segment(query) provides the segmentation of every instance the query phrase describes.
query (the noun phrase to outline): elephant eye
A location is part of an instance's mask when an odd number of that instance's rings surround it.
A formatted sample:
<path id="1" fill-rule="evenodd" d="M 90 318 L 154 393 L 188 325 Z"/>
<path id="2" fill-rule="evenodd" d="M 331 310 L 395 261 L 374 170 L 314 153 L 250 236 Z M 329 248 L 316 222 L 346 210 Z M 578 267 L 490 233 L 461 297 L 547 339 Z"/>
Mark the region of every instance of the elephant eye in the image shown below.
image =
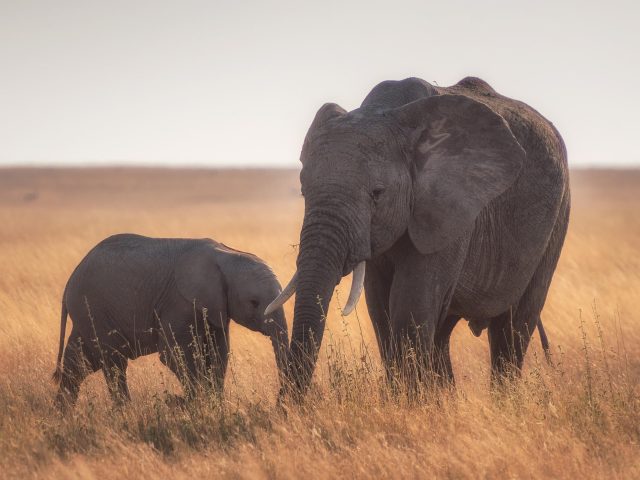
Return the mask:
<path id="1" fill-rule="evenodd" d="M 250 302 L 253 308 L 258 308 L 259 304 L 259 301 L 255 299 L 252 299 Z"/>
<path id="2" fill-rule="evenodd" d="M 384 187 L 377 187 L 373 189 L 370 195 L 373 200 L 376 201 L 381 197 L 385 190 Z"/>

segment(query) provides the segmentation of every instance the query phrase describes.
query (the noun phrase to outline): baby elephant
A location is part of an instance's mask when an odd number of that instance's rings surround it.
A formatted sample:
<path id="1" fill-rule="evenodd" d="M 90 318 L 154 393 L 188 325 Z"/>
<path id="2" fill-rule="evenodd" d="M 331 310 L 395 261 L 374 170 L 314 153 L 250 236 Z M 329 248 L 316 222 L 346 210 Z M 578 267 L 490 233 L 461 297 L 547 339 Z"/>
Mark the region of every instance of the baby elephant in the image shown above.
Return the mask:
<path id="1" fill-rule="evenodd" d="M 177 239 L 152 238 L 131 234 L 118 234 L 105 239 L 92 249 L 76 268 L 67 283 L 62 302 L 60 345 L 54 378 L 60 385 L 56 400 L 60 407 L 74 404 L 82 381 L 90 373 L 102 369 L 112 396 L 116 401 L 129 400 L 126 372 L 128 360 L 159 351 L 161 361 L 178 376 L 187 395 L 191 395 L 197 385 L 206 385 L 221 393 L 228 360 L 230 318 L 250 329 L 271 337 L 281 380 L 286 367 L 288 343 L 286 318 L 281 307 L 265 318 L 263 313 L 270 301 L 280 293 L 281 287 L 271 269 L 257 256 L 235 250 L 210 239 Z M 73 327 L 65 349 L 64 344 L 67 313 L 72 318 Z"/>

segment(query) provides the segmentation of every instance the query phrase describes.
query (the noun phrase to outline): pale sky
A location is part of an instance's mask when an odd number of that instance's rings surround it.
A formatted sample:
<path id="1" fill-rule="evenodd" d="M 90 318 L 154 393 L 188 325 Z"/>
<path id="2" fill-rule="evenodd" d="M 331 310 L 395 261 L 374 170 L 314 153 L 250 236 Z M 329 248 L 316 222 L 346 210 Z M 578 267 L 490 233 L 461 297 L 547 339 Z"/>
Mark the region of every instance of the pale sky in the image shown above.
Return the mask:
<path id="1" fill-rule="evenodd" d="M 299 151 L 306 131 L 317 109 L 326 101 L 336 102 L 349 110 L 357 107 L 372 87 L 382 80 L 417 76 L 444 87 L 468 75 L 480 76 L 501 93 L 527 102 L 556 124 L 566 140 L 571 166 L 640 166 L 640 153 L 636 145 L 640 132 L 640 10 L 636 1 L 438 1 L 248 1 L 132 1 L 0 0 L 0 164 L 141 164 L 223 166 L 298 166 Z"/>

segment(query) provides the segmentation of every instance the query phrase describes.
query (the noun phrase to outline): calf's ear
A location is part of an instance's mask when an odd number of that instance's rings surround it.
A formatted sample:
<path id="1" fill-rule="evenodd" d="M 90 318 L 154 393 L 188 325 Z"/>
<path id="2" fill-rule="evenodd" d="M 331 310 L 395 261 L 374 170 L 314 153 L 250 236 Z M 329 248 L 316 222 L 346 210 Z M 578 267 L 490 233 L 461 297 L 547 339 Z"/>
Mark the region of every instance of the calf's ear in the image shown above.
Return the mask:
<path id="1" fill-rule="evenodd" d="M 226 283 L 221 271 L 212 255 L 207 254 L 206 249 L 198 250 L 182 255 L 178 260 L 174 273 L 177 290 L 183 298 L 194 305 L 194 315 L 202 313 L 206 308 L 206 313 L 209 324 L 221 328 L 226 324 L 228 311 L 227 304 Z"/>

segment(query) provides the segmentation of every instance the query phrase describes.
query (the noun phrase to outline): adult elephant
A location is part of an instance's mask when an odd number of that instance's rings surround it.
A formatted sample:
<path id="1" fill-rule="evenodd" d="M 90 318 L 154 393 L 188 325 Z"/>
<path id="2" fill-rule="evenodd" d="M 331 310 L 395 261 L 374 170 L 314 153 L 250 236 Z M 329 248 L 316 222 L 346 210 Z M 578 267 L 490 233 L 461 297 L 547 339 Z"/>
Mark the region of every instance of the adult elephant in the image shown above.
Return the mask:
<path id="1" fill-rule="evenodd" d="M 344 274 L 354 273 L 346 314 L 355 306 L 364 283 L 367 305 L 387 372 L 406 363 L 406 350 L 414 350 L 417 363 L 435 370 L 442 378 L 453 380 L 449 351 L 450 332 L 460 318 L 466 318 L 476 334 L 488 327 L 493 378 L 501 378 L 509 371 L 519 371 L 533 331 L 538 323 L 567 230 L 570 202 L 566 148 L 560 135 L 553 125 L 528 105 L 500 95 L 483 80 L 469 77 L 450 87 L 436 87 L 418 78 L 382 82 L 369 93 L 359 109 L 349 112 L 330 102 L 320 108 L 307 134 L 301 153 L 302 170 L 300 176 L 306 206 L 295 277 L 268 309 L 278 308 L 293 292 L 297 291 L 290 353 L 292 378 L 299 391 L 304 391 L 310 382 L 324 330 L 323 312 L 327 310 L 334 288 Z"/>

